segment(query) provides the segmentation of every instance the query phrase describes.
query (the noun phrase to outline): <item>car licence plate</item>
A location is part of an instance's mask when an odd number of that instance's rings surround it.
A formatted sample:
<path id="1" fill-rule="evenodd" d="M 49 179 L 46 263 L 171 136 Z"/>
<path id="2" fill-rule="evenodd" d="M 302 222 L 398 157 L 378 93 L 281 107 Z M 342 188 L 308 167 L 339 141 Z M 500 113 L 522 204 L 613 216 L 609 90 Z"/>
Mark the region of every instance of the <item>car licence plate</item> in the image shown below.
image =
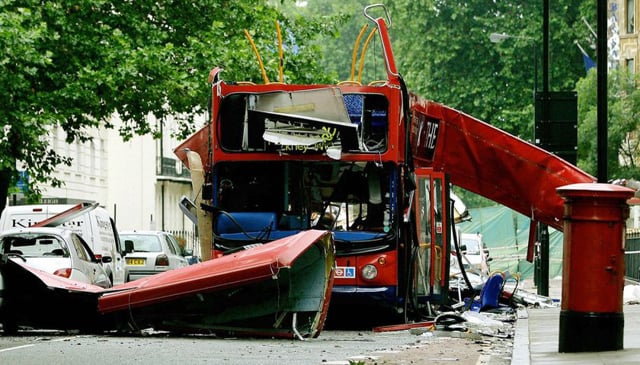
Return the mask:
<path id="1" fill-rule="evenodd" d="M 127 265 L 138 266 L 145 265 L 145 259 L 141 258 L 127 258 L 126 261 Z"/>

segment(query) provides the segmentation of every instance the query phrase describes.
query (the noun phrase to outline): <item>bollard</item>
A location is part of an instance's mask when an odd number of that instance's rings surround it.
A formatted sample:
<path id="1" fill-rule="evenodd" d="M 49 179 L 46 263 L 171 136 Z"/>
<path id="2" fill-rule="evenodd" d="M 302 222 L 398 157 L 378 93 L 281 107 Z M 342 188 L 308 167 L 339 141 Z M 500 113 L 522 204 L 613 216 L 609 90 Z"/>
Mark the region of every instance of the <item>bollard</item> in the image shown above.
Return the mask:
<path id="1" fill-rule="evenodd" d="M 559 352 L 590 352 L 620 350 L 623 346 L 624 317 L 622 307 L 625 268 L 624 263 L 625 222 L 629 214 L 629 208 L 626 201 L 635 194 L 633 190 L 621 186 L 608 184 L 585 183 L 563 186 L 557 189 L 558 194 L 565 200 L 564 211 L 564 230 L 562 294 L 559 335 Z"/>

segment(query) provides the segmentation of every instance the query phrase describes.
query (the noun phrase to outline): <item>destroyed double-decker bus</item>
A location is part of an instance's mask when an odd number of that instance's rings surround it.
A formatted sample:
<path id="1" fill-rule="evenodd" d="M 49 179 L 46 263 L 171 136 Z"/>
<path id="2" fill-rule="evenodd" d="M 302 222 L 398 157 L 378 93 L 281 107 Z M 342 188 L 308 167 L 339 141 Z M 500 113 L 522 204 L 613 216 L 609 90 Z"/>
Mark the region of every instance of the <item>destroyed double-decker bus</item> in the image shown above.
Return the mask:
<path id="1" fill-rule="evenodd" d="M 427 169 L 414 169 L 409 144 L 409 94 L 395 67 L 385 20 L 371 18 L 365 10 L 381 40 L 387 78 L 364 85 L 354 79 L 335 85 L 293 85 L 281 83 L 227 83 L 219 78 L 219 69 L 212 70 L 210 121 L 205 127 L 174 150 L 192 172 L 195 200 L 183 200 L 183 208 L 198 222 L 204 260 L 210 251 L 213 258 L 309 229 L 329 230 L 333 232 L 336 248 L 336 265 L 332 299 L 333 307 L 351 305 L 361 311 L 368 304 L 390 309 L 394 313 L 414 313 L 428 302 L 443 302 L 447 298 L 449 229 L 448 183 L 444 174 Z"/>
<path id="2" fill-rule="evenodd" d="M 363 44 L 362 56 L 370 39 L 377 34 L 381 44 L 385 78 L 365 84 L 354 78 L 357 51 L 364 29 L 355 44 L 351 79 L 336 85 L 292 85 L 281 82 L 258 84 L 221 81 L 219 68 L 211 71 L 211 105 L 209 123 L 174 150 L 192 174 L 193 196 L 180 201 L 184 212 L 198 225 L 203 262 L 124 284 L 108 290 L 83 285 L 30 268 L 0 249 L 0 319 L 5 331 L 24 325 L 46 328 L 121 329 L 137 330 L 151 328 L 185 332 L 212 332 L 293 338 L 316 337 L 322 329 L 330 301 L 333 309 L 380 318 L 383 312 L 368 312 L 364 306 L 373 305 L 412 320 L 433 316 L 439 311 L 431 304 L 448 303 L 449 250 L 456 207 L 449 191 L 449 183 L 477 193 L 531 218 L 532 228 L 538 221 L 562 230 L 564 202 L 555 189 L 569 184 L 592 183 L 594 178 L 560 158 L 459 111 L 409 93 L 395 65 L 385 19 L 369 16 L 373 6 L 365 8 L 365 15 L 375 27 Z M 33 316 L 42 300 L 60 316 Z M 530 233 L 527 258 L 532 259 L 535 237 Z"/>
<path id="3" fill-rule="evenodd" d="M 596 181 L 592 177 L 566 161 L 529 143 L 459 111 L 410 93 L 396 67 L 388 32 L 389 16 L 383 5 L 365 7 L 364 15 L 374 27 L 362 46 L 363 56 L 372 37 L 378 36 L 384 67 L 384 78 L 366 83 L 361 82 L 363 60 L 361 56 L 356 78 L 356 58 L 365 30 L 364 26 L 354 47 L 350 80 L 333 85 L 294 85 L 284 83 L 281 70 L 279 83 L 270 83 L 263 68 L 264 84 L 223 81 L 217 68 L 210 73 L 211 98 L 209 123 L 173 151 L 192 172 L 193 199 L 185 198 L 180 206 L 198 224 L 203 259 L 224 255 L 306 230 L 319 229 L 333 232 L 336 250 L 335 280 L 331 297 L 332 306 L 364 312 L 363 306 L 370 305 L 391 309 L 392 313 L 404 315 L 404 320 L 431 317 L 432 304 L 447 303 L 450 248 L 454 246 L 452 225 L 455 219 L 454 200 L 450 199 L 450 183 L 504 205 L 530 218 L 533 233 L 538 221 L 562 230 L 563 200 L 555 191 L 559 186 Z M 530 233 L 526 259 L 532 262 L 536 237 Z M 387 17 L 372 18 L 370 11 L 379 6 Z"/>

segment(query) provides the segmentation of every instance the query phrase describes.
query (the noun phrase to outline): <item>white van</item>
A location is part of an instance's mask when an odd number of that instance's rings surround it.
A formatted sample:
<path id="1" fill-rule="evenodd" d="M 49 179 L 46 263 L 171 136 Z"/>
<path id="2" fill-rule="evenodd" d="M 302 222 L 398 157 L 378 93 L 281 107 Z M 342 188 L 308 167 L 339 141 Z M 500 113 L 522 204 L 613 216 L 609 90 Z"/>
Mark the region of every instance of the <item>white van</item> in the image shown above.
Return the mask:
<path id="1" fill-rule="evenodd" d="M 464 257 L 463 262 L 465 262 L 465 269 L 471 269 L 485 276 L 488 276 L 490 272 L 490 268 L 489 261 L 493 260 L 489 256 L 489 251 L 486 246 L 480 233 L 475 234 L 469 233 L 462 233 L 460 239 L 461 243 L 460 248 Z"/>
<path id="2" fill-rule="evenodd" d="M 104 262 L 106 272 L 114 285 L 124 283 L 125 277 L 125 268 L 119 236 L 114 222 L 106 209 L 99 207 L 97 203 L 82 203 L 77 205 L 67 204 L 37 205 L 28 205 L 6 206 L 0 217 L 0 231 L 15 228 L 21 228 L 33 226 L 62 226 L 70 229 L 82 237 L 89 245 L 97 257 L 108 258 Z"/>

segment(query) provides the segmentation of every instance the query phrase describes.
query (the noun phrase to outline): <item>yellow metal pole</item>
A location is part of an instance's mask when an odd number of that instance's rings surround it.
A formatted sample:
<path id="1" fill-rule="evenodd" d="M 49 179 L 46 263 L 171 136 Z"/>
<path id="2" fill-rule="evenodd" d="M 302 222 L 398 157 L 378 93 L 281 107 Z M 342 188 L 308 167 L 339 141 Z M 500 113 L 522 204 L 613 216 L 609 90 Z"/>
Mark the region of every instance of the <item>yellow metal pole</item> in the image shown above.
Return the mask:
<path id="1" fill-rule="evenodd" d="M 269 80 L 266 74 L 266 73 L 262 60 L 253 40 L 251 36 L 248 31 L 245 28 L 244 31 L 245 35 L 249 41 L 258 60 L 259 64 L 265 84 L 269 84 Z"/>
<path id="2" fill-rule="evenodd" d="M 283 69 L 283 45 L 282 41 L 281 30 L 279 24 L 279 23 L 276 19 L 275 23 L 277 32 L 279 51 L 279 81 L 284 84 Z"/>

